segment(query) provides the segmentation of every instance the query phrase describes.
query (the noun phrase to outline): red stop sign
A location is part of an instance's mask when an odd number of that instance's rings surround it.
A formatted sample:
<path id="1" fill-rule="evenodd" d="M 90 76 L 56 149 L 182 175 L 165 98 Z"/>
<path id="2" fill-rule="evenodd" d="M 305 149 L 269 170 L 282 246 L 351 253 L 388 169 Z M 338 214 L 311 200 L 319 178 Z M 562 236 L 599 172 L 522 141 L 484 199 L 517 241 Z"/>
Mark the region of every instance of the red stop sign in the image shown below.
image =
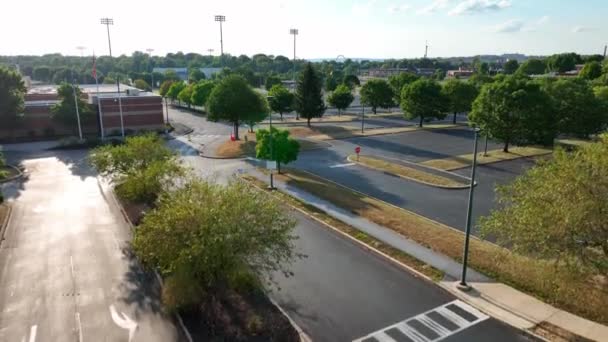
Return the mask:
<path id="1" fill-rule="evenodd" d="M 357 146 L 355 149 L 356 154 L 360 154 L 361 150 L 361 147 Z"/>

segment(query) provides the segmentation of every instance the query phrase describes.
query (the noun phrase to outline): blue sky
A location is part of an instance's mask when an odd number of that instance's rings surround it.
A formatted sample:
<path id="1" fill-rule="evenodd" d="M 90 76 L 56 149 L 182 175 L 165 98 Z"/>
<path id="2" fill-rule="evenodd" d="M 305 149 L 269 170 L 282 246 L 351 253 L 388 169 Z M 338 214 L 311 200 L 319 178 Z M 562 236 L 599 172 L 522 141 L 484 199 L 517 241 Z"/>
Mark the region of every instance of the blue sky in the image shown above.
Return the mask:
<path id="1" fill-rule="evenodd" d="M 521 53 L 534 55 L 570 51 L 586 54 L 603 53 L 603 46 L 608 43 L 608 0 L 411 0 L 398 1 L 384 0 L 223 0 L 219 1 L 181 0 L 159 2 L 132 0 L 77 1 L 73 0 L 36 1 L 20 0 L 3 4 L 3 17 L 0 21 L 0 30 L 3 34 L 0 54 L 39 54 L 53 52 L 78 55 L 77 45 L 86 47 L 84 54 L 108 54 L 105 28 L 99 24 L 99 17 L 106 16 L 114 18 L 115 24 L 111 29 L 114 55 L 152 48 L 155 54 L 180 51 L 204 53 L 213 48 L 219 54 L 219 26 L 213 20 L 214 14 L 224 14 L 227 19 L 224 26 L 224 51 L 235 55 L 260 53 L 293 56 L 293 41 L 288 28 L 298 28 L 297 54 L 299 58 L 332 58 L 336 56 L 378 58 L 409 58 L 423 56 L 425 41 L 429 41 L 429 57 L 466 56 L 481 54 Z"/>

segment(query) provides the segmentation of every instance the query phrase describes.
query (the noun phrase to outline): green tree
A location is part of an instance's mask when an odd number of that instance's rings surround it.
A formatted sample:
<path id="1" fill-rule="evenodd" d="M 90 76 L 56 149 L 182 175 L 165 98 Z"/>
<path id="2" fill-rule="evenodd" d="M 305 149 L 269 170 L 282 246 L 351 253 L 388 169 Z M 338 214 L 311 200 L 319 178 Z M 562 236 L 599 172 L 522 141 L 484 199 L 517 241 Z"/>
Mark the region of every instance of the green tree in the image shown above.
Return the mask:
<path id="1" fill-rule="evenodd" d="M 189 109 L 190 107 L 191 109 L 193 90 L 193 86 L 194 85 L 190 84 L 183 87 L 183 88 L 178 94 L 178 99 L 182 102 L 186 103 Z"/>
<path id="2" fill-rule="evenodd" d="M 555 72 L 559 72 L 561 73 L 569 71 L 574 70 L 576 65 L 582 62 L 581 58 L 578 54 L 572 53 L 565 53 L 553 55 L 547 58 L 547 66 L 548 70 Z"/>
<path id="3" fill-rule="evenodd" d="M 526 75 L 540 75 L 545 73 L 547 67 L 545 61 L 538 59 L 528 59 L 521 64 L 517 72 Z"/>
<path id="4" fill-rule="evenodd" d="M 394 102 L 400 105 L 401 97 L 401 92 L 404 86 L 408 85 L 418 80 L 420 78 L 416 74 L 408 72 L 404 72 L 399 74 L 390 76 L 388 81 L 393 89 L 394 97 Z"/>
<path id="5" fill-rule="evenodd" d="M 202 80 L 206 79 L 206 77 L 204 73 L 198 67 L 196 68 L 192 68 L 189 70 L 188 79 L 189 83 L 196 83 Z"/>
<path id="6" fill-rule="evenodd" d="M 69 127 L 75 131 L 78 129 L 78 119 L 76 110 L 75 93 L 77 98 L 78 110 L 81 126 L 89 125 L 95 122 L 95 115 L 89 104 L 82 99 L 82 93 L 79 87 L 74 88 L 71 84 L 65 83 L 60 85 L 57 91 L 60 102 L 51 107 L 51 111 L 53 119 Z"/>
<path id="7" fill-rule="evenodd" d="M 272 127 L 270 131 L 265 129 L 261 129 L 256 132 L 256 158 L 260 159 L 277 161 L 277 168 L 279 173 L 281 173 L 280 167 L 281 163 L 286 164 L 296 160 L 300 149 L 300 145 L 298 141 L 288 136 L 291 134 L 288 130 L 280 130 Z"/>
<path id="8" fill-rule="evenodd" d="M 419 127 L 422 127 L 424 121 L 432 118 L 443 119 L 446 115 L 445 113 L 448 107 L 448 101 L 442 93 L 442 88 L 436 81 L 428 79 L 420 79 L 403 88 L 401 95 L 401 107 L 406 118 L 411 119 L 419 118 Z"/>
<path id="9" fill-rule="evenodd" d="M 47 66 L 38 66 L 40 67 L 35 67 L 33 70 L 33 79 L 47 83 L 51 81 L 52 77 L 52 73 L 50 68 Z"/>
<path id="10" fill-rule="evenodd" d="M 246 116 L 245 121 L 250 128 L 250 132 L 253 133 L 255 125 L 263 121 L 269 115 L 270 111 L 268 102 L 265 97 L 260 93 L 254 91 L 257 97 L 257 103 L 253 106 L 259 109 L 253 110 Z"/>
<path id="11" fill-rule="evenodd" d="M 480 128 L 488 137 L 504 143 L 503 151 L 508 153 L 509 144 L 535 143 L 551 144 L 556 134 L 556 120 L 551 114 L 551 98 L 541 89 L 539 85 L 525 78 L 514 76 L 508 76 L 500 81 L 489 84 L 483 87 L 480 94 L 473 103 L 473 109 L 469 116 L 470 123 Z"/>
<path id="12" fill-rule="evenodd" d="M 322 117 L 326 109 L 323 98 L 322 91 L 321 80 L 311 63 L 307 63 L 298 78 L 295 97 L 294 106 L 296 113 L 306 119 L 308 127 L 310 127 L 310 120 L 313 118 Z"/>
<path id="13" fill-rule="evenodd" d="M 482 75 L 488 75 L 489 73 L 490 68 L 488 63 L 486 62 L 481 62 L 477 64 L 475 70 L 476 73 Z"/>
<path id="14" fill-rule="evenodd" d="M 273 86 L 277 85 L 281 85 L 282 83 L 281 79 L 278 76 L 274 75 L 270 75 L 266 78 L 265 83 L 265 89 L 267 90 L 271 90 Z"/>
<path id="15" fill-rule="evenodd" d="M 519 66 L 520 66 L 518 61 L 514 59 L 511 59 L 504 64 L 503 69 L 505 74 L 510 75 L 515 73 L 519 68 Z"/>
<path id="16" fill-rule="evenodd" d="M 453 123 L 456 124 L 456 117 L 457 113 L 468 112 L 471 110 L 473 102 L 478 95 L 478 91 L 476 87 L 470 83 L 461 81 L 456 79 L 449 79 L 444 85 L 442 89 L 443 94 L 448 104 L 448 111 L 453 112 Z"/>
<path id="17" fill-rule="evenodd" d="M 180 82 L 181 80 L 175 71 L 171 69 L 167 70 L 166 70 L 164 74 L 164 79 L 165 81 L 169 81 Z"/>
<path id="18" fill-rule="evenodd" d="M 334 91 L 338 85 L 338 82 L 334 76 L 330 74 L 325 77 L 325 91 L 328 92 Z"/>
<path id="19" fill-rule="evenodd" d="M 338 110 L 338 114 L 340 115 L 342 111 L 349 107 L 352 102 L 355 100 L 350 88 L 347 85 L 343 84 L 337 87 L 333 92 L 329 94 L 328 99 L 329 104 L 337 108 Z"/>
<path id="20" fill-rule="evenodd" d="M 488 84 L 494 82 L 494 80 L 491 76 L 482 74 L 478 74 L 476 73 L 471 76 L 467 81 L 469 83 L 473 85 L 479 90 L 486 84 Z"/>
<path id="21" fill-rule="evenodd" d="M 243 122 L 250 123 L 255 119 L 266 117 L 262 113 L 267 114 L 267 105 L 264 100 L 259 94 L 255 92 L 243 77 L 239 75 L 230 75 L 222 79 L 215 87 L 212 91 L 207 102 L 207 110 L 209 113 L 209 119 L 214 120 L 225 120 L 232 123 L 233 125 L 235 139 L 239 140 L 239 125 Z"/>
<path id="22" fill-rule="evenodd" d="M 19 117 L 23 113 L 24 107 L 24 98 L 26 90 L 25 86 L 19 74 L 0 65 L 0 119 L 3 127 L 12 129 L 16 127 L 19 121 Z"/>
<path id="23" fill-rule="evenodd" d="M 139 89 L 147 91 L 150 91 L 151 89 L 150 85 L 144 80 L 142 79 L 136 79 L 134 82 L 134 86 Z"/>
<path id="24" fill-rule="evenodd" d="M 584 66 L 579 75 L 581 78 L 589 80 L 593 80 L 599 78 L 602 74 L 602 67 L 600 63 L 596 61 L 590 61 L 592 62 L 587 62 Z"/>
<path id="25" fill-rule="evenodd" d="M 393 98 L 393 90 L 389 84 L 385 80 L 379 79 L 371 79 L 364 84 L 360 89 L 361 103 L 367 105 L 371 107 L 374 114 L 377 114 L 377 108 L 389 108 L 394 105 Z"/>
<path id="26" fill-rule="evenodd" d="M 553 100 L 553 107 L 557 122 L 557 128 L 559 132 L 584 138 L 599 132 L 605 127 L 606 121 L 606 115 L 603 111 L 602 105 L 599 99 L 595 95 L 589 83 L 581 79 L 560 79 L 553 82 L 546 82 L 543 88 Z"/>
<path id="27" fill-rule="evenodd" d="M 352 74 L 348 74 L 344 76 L 342 83 L 346 85 L 351 89 L 354 89 L 355 87 L 360 86 L 360 81 L 358 77 Z"/>
<path id="28" fill-rule="evenodd" d="M 208 80 L 202 80 L 193 86 L 192 94 L 191 99 L 192 104 L 199 106 L 206 106 L 207 101 L 210 95 L 216 84 L 214 81 Z"/>
<path id="29" fill-rule="evenodd" d="M 277 199 L 240 181 L 232 181 L 227 187 L 199 180 L 193 180 L 183 186 L 164 195 L 158 201 L 155 209 L 147 213 L 135 233 L 133 244 L 135 253 L 145 266 L 156 269 L 167 279 L 167 283 L 173 290 L 171 294 L 163 293 L 163 301 L 176 309 L 182 306 L 197 307 L 203 302 L 212 303 L 228 290 L 242 285 L 244 280 L 250 280 L 247 284 L 259 286 L 276 273 L 291 274 L 288 267 L 297 257 L 294 244 L 296 238 L 294 234 L 295 220 L 288 215 L 283 206 Z"/>
<path id="30" fill-rule="evenodd" d="M 294 95 L 286 88 L 281 84 L 275 84 L 270 90 L 268 94 L 270 97 L 269 103 L 270 107 L 274 112 L 278 112 L 280 115 L 282 121 L 283 119 L 283 113 L 292 112 L 294 105 Z"/>
<path id="31" fill-rule="evenodd" d="M 516 179 L 514 183 L 498 188 L 498 196 L 501 209 L 496 210 L 488 217 L 479 221 L 484 234 L 496 237 L 501 244 L 509 245 L 509 249 L 534 257 L 557 262 L 565 262 L 578 269 L 584 269 L 603 275 L 608 274 L 608 241 L 606 237 L 608 217 L 608 142 L 608 136 L 604 135 L 600 142 L 581 147 L 571 154 L 558 149 L 551 160 L 540 164 Z"/>
<path id="32" fill-rule="evenodd" d="M 168 96 L 167 95 L 171 87 L 175 81 L 170 80 L 166 80 L 165 82 L 164 80 L 160 86 L 159 92 L 162 97 Z"/>
<path id="33" fill-rule="evenodd" d="M 165 146 L 163 140 L 154 134 L 127 137 L 124 144 L 115 146 L 107 145 L 95 149 L 90 153 L 89 161 L 102 176 L 107 177 L 115 184 L 117 193 L 120 197 L 131 201 L 152 204 L 163 191 L 173 185 L 176 178 L 184 175 L 185 171 L 178 161 L 176 153 Z"/>
<path id="34" fill-rule="evenodd" d="M 172 83 L 166 95 L 168 97 L 173 101 L 178 100 L 180 92 L 186 87 L 185 83 L 181 81 L 177 81 L 177 82 Z"/>

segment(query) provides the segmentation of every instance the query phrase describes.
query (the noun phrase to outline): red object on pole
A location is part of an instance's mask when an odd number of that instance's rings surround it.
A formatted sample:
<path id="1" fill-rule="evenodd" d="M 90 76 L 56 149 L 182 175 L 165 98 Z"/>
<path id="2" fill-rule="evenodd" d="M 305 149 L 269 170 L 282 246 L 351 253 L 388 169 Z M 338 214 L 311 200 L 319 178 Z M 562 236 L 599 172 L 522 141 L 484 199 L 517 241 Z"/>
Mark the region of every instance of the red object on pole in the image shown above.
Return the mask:
<path id="1" fill-rule="evenodd" d="M 231 141 L 235 141 L 236 140 L 234 134 L 235 133 L 231 133 L 230 138 Z"/>
<path id="2" fill-rule="evenodd" d="M 360 154 L 361 150 L 361 147 L 357 146 L 355 149 L 356 154 Z"/>

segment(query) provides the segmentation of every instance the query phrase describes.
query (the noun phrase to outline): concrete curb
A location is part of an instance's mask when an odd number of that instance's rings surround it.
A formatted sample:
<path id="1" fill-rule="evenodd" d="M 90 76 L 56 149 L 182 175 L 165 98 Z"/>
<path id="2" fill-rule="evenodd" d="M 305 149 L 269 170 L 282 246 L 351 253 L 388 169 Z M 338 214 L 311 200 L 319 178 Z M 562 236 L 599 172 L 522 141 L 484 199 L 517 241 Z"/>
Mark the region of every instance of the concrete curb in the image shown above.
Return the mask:
<path id="1" fill-rule="evenodd" d="M 4 206 L 7 208 L 8 212 L 4 220 L 0 225 L 0 245 L 3 240 L 4 240 L 4 236 L 12 215 L 12 207 L 7 204 L 0 204 L 0 206 Z"/>
<path id="2" fill-rule="evenodd" d="M 347 158 L 348 161 L 353 162 L 364 167 L 372 169 L 381 172 L 397 177 L 401 178 L 415 182 L 425 185 L 437 188 L 449 190 L 460 190 L 469 189 L 470 187 L 469 185 L 455 186 L 446 186 L 435 184 L 406 176 L 397 174 L 384 170 L 380 168 L 365 164 L 355 160 L 349 155 Z"/>
<path id="3" fill-rule="evenodd" d="M 9 164 L 6 164 L 6 166 L 14 169 L 18 172 L 18 174 L 12 177 L 7 178 L 2 180 L 0 180 L 0 183 L 6 183 L 20 178 L 23 176 L 23 172 L 17 167 L 13 165 Z"/>
<path id="4" fill-rule="evenodd" d="M 287 203 L 287 205 L 324 226 L 329 228 L 336 233 L 345 238 L 357 244 L 364 249 L 376 254 L 379 256 L 384 258 L 416 276 L 438 287 L 473 306 L 492 317 L 506 323 L 514 328 L 539 340 L 540 341 L 550 342 L 550 341 L 518 325 L 503 319 L 501 315 L 496 315 L 494 311 L 482 309 L 477 305 L 471 302 L 466 295 L 462 294 L 459 290 L 443 284 L 435 281 L 431 278 L 415 269 L 368 244 L 359 240 L 331 225 L 318 218 L 304 210 Z M 243 181 L 247 182 L 260 190 L 265 191 L 261 189 L 247 180 L 243 179 Z M 513 315 L 519 317 L 516 313 L 508 312 Z M 271 194 L 274 197 L 278 199 L 277 197 Z M 530 322 L 533 327 L 533 322 Z M 403 252 L 407 254 L 404 250 Z"/>
<path id="5" fill-rule="evenodd" d="M 129 226 L 132 233 L 135 229 L 135 226 L 129 218 L 126 212 L 120 202 L 117 198 L 113 187 L 109 192 L 111 197 L 115 204 L 119 209 L 125 220 Z M 189 342 L 193 342 L 191 335 L 184 324 L 181 315 L 176 311 L 175 316 L 181 329 Z M 162 279 L 156 270 L 154 270 L 154 274 L 162 289 L 164 283 L 163 283 Z M 102 188 L 98 177 L 98 184 L 101 190 Z"/>
<path id="6" fill-rule="evenodd" d="M 393 132 L 385 132 L 373 134 L 361 134 L 357 132 L 360 132 L 355 130 L 352 132 L 356 133 L 349 136 L 332 138 L 329 134 L 320 134 L 309 136 L 307 138 L 320 141 L 335 140 L 343 140 L 357 138 L 362 138 L 374 136 L 378 136 L 400 134 L 413 132 L 417 132 L 422 130 L 426 130 L 433 131 L 431 130 L 451 129 L 461 127 L 460 125 L 453 125 L 451 124 L 445 127 L 423 127 L 421 128 L 417 127 L 413 129 L 401 131 Z M 374 130 L 387 129 L 385 128 L 369 128 L 365 130 L 366 132 L 370 131 L 373 132 Z M 328 136 L 330 139 L 324 139 L 314 138 L 321 136 Z"/>
<path id="7" fill-rule="evenodd" d="M 294 329 L 297 331 L 300 338 L 300 341 L 305 342 L 312 342 L 312 340 L 302 329 L 299 325 L 297 325 L 284 309 L 273 299 L 269 296 L 268 298 L 273 305 L 286 317 Z"/>

